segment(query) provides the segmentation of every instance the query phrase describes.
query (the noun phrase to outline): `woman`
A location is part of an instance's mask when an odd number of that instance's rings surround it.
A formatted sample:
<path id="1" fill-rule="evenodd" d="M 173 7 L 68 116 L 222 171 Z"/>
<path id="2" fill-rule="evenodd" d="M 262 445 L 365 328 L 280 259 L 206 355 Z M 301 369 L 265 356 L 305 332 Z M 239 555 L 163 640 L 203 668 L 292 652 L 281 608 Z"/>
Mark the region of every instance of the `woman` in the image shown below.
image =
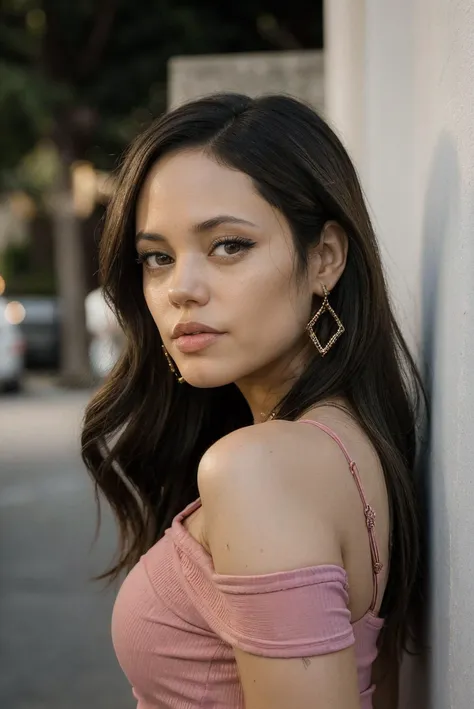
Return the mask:
<path id="1" fill-rule="evenodd" d="M 413 477 L 418 376 L 390 308 L 377 245 L 354 168 L 340 142 L 324 121 L 305 105 L 282 95 L 256 99 L 226 93 L 192 102 L 161 118 L 134 142 L 122 165 L 117 189 L 109 207 L 101 248 L 101 267 L 105 290 L 126 334 L 126 350 L 110 377 L 88 408 L 83 435 L 83 459 L 117 515 L 121 532 L 120 555 L 107 577 L 132 569 L 116 600 L 112 630 L 116 652 L 141 709 L 206 707 L 260 709 L 367 709 L 374 705 L 373 665 L 381 647 L 392 662 L 406 643 L 417 587 L 419 562 L 418 511 Z"/>

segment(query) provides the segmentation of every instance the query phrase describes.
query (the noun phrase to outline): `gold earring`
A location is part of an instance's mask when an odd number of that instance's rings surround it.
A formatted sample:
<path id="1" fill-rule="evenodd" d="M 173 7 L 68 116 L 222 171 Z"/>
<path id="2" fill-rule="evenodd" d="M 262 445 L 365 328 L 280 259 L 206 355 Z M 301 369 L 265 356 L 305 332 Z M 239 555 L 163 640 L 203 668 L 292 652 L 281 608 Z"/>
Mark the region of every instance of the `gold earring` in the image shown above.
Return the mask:
<path id="1" fill-rule="evenodd" d="M 345 331 L 345 329 L 341 321 L 329 303 L 328 298 L 329 292 L 324 284 L 322 285 L 324 296 L 322 305 L 310 321 L 306 328 L 313 342 L 321 356 L 325 356 L 337 340 Z M 316 323 L 325 312 L 327 312 L 332 316 L 336 323 L 338 329 L 329 340 L 326 345 L 323 346 L 317 336 L 313 328 Z"/>
<path id="2" fill-rule="evenodd" d="M 168 363 L 169 367 L 171 371 L 175 376 L 180 384 L 184 384 L 185 380 L 178 372 L 165 346 L 163 345 L 162 344 L 162 348 Z"/>

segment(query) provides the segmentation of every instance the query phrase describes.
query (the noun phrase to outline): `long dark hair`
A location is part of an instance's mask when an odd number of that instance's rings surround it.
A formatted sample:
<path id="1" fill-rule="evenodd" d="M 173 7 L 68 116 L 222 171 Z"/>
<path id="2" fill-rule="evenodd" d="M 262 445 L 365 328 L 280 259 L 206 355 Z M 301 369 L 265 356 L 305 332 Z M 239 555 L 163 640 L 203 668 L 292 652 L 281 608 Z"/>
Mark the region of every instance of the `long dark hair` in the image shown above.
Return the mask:
<path id="1" fill-rule="evenodd" d="M 419 374 L 392 313 L 378 247 L 355 170 L 342 144 L 326 123 L 313 110 L 292 98 L 277 95 L 253 99 L 243 95 L 220 94 L 189 103 L 156 120 L 130 147 L 120 168 L 117 187 L 109 205 L 100 250 L 100 272 L 105 293 L 126 335 L 126 346 L 121 359 L 87 408 L 82 438 L 82 457 L 96 484 L 96 492 L 105 494 L 116 515 L 120 531 L 119 553 L 115 563 L 102 577 L 114 577 L 133 566 L 148 548 L 159 539 L 175 515 L 197 496 L 197 465 L 209 445 L 231 431 L 252 423 L 251 412 L 235 384 L 207 390 L 176 383 L 162 352 L 160 335 L 144 302 L 141 267 L 137 265 L 134 245 L 136 200 L 151 166 L 169 152 L 200 147 L 215 160 L 249 175 L 261 196 L 284 215 L 292 228 L 299 272 L 305 269 L 309 249 L 316 244 L 325 221 L 336 220 L 349 236 L 347 267 L 331 295 L 331 304 L 345 325 L 346 333 L 324 359 L 316 355 L 279 405 L 277 417 L 293 421 L 317 403 L 343 396 L 375 448 L 383 467 L 390 502 L 392 542 L 389 577 L 382 608 L 391 645 L 399 651 L 407 639 L 410 613 L 420 585 L 421 554 L 419 509 L 414 474 L 417 444 L 416 426 L 422 390 Z"/>

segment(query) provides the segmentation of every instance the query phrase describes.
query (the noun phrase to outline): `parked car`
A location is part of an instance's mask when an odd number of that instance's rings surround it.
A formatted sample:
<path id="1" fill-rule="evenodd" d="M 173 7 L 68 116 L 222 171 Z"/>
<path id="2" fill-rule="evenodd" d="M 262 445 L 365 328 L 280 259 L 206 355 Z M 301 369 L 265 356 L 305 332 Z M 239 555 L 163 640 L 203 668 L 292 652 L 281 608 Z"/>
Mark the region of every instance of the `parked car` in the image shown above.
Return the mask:
<path id="1" fill-rule="evenodd" d="M 15 296 L 15 300 L 19 301 L 25 309 L 25 317 L 20 326 L 26 341 L 25 363 L 28 368 L 39 368 L 58 369 L 60 362 L 60 314 L 58 298 L 51 296 L 30 296 Z"/>
<path id="2" fill-rule="evenodd" d="M 9 318 L 9 301 L 0 296 L 0 389 L 3 391 L 18 391 L 21 387 L 24 365 L 25 339 L 18 324 L 15 323 L 13 318 Z"/>

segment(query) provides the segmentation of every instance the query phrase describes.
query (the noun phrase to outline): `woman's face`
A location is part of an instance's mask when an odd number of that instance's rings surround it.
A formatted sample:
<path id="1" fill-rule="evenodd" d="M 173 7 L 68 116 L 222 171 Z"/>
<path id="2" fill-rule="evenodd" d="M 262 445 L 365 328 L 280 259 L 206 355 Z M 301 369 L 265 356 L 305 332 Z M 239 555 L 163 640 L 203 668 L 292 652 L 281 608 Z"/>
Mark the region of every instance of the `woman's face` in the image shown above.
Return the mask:
<path id="1" fill-rule="evenodd" d="M 136 224 L 138 254 L 143 260 L 143 286 L 146 302 L 166 348 L 186 381 L 194 387 L 215 387 L 234 382 L 238 385 L 247 382 L 264 383 L 266 378 L 296 374 L 295 369 L 301 366 L 309 342 L 305 327 L 311 316 L 312 290 L 305 278 L 295 284 L 295 251 L 289 226 L 285 218 L 259 195 L 247 175 L 219 164 L 198 150 L 170 155 L 159 161 L 149 173 L 138 200 Z M 185 330 L 176 332 L 175 328 L 183 325 Z"/>

